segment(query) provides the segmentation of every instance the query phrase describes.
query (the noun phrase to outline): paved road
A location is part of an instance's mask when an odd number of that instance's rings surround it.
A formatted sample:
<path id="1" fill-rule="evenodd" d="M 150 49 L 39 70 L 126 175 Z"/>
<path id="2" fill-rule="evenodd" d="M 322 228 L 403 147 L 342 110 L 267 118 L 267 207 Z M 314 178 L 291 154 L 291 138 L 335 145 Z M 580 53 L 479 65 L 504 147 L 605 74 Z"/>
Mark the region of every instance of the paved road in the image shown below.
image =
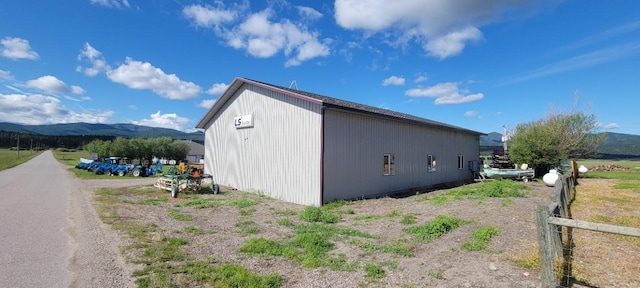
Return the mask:
<path id="1" fill-rule="evenodd" d="M 67 214 L 67 206 L 69 199 L 69 191 L 75 188 L 71 183 L 74 178 L 63 165 L 54 159 L 50 151 L 46 151 L 32 160 L 14 168 L 0 172 L 0 287 L 69 287 L 73 275 L 67 270 L 68 260 L 72 252 L 71 240 L 65 230 L 69 225 Z"/>
<path id="2" fill-rule="evenodd" d="M 119 250 L 125 244 L 123 237 L 101 221 L 92 203 L 95 190 L 102 187 L 109 187 L 113 188 L 151 184 L 155 182 L 155 178 L 123 178 L 119 177 L 88 180 L 79 180 L 54 158 L 51 151 L 46 151 L 30 161 L 8 170 L 0 171 L 0 288 L 35 287 L 135 287 L 131 274 L 135 270 L 140 268 L 124 260 Z"/>

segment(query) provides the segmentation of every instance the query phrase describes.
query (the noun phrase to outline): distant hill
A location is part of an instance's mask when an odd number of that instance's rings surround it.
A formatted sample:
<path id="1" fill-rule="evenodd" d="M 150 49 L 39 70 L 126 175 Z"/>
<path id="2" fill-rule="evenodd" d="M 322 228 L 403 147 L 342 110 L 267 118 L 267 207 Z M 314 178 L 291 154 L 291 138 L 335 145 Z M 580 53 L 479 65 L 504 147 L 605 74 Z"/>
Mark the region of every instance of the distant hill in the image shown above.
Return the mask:
<path id="1" fill-rule="evenodd" d="M 204 133 L 200 132 L 187 133 L 173 129 L 144 126 L 126 123 L 110 124 L 73 123 L 61 124 L 39 125 L 24 125 L 4 122 L 0 122 L 0 131 L 25 134 L 31 134 L 56 137 L 61 136 L 65 137 L 86 136 L 103 136 L 133 138 L 144 138 L 169 137 L 176 139 L 192 140 L 197 142 L 204 143 Z M 640 135 L 623 134 L 619 133 L 605 132 L 606 137 L 604 141 L 597 151 L 604 158 L 640 158 Z M 502 148 L 502 134 L 497 132 L 492 132 L 479 138 L 481 153 L 485 153 Z M 14 145 L 16 143 L 11 142 L 3 143 L 0 138 L 0 146 Z"/>
<path id="2" fill-rule="evenodd" d="M 502 134 L 501 134 L 497 132 L 493 132 L 489 133 L 485 136 L 481 136 L 480 139 L 480 146 L 502 146 Z"/>
<path id="3" fill-rule="evenodd" d="M 623 159 L 624 158 L 640 158 L 640 135 L 625 134 L 609 132 L 604 132 L 605 136 L 605 140 L 597 150 L 601 158 Z M 485 136 L 480 136 L 480 149 L 481 153 L 485 153 L 502 148 L 502 134 L 496 132 L 492 132 Z"/>
<path id="4" fill-rule="evenodd" d="M 170 137 L 174 139 L 180 139 L 200 141 L 204 142 L 204 133 L 200 132 L 187 133 L 173 129 L 143 126 L 125 123 L 113 124 L 70 123 L 60 124 L 38 125 L 24 125 L 4 122 L 0 122 L 0 131 L 26 133 L 49 136 L 87 136 L 92 135 L 109 136 L 129 138 L 143 138 Z"/>

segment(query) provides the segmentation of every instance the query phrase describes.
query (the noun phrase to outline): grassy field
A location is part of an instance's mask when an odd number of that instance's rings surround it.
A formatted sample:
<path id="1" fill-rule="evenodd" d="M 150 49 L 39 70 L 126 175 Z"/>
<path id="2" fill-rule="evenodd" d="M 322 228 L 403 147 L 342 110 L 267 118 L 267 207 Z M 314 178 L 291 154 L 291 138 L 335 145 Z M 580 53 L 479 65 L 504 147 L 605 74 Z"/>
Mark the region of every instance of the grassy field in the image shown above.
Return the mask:
<path id="1" fill-rule="evenodd" d="M 14 150 L 11 150 L 7 148 L 2 148 L 4 149 L 0 149 L 0 171 L 14 167 L 28 161 L 43 152 L 41 151 L 35 151 L 23 150 L 19 152 L 19 158 L 18 155 L 18 151 Z"/>
<path id="2" fill-rule="evenodd" d="M 90 154 L 87 151 L 71 149 L 56 149 L 53 154 L 56 159 L 61 162 L 65 164 L 70 166 L 74 166 L 80 162 L 80 158 L 90 158 Z"/>

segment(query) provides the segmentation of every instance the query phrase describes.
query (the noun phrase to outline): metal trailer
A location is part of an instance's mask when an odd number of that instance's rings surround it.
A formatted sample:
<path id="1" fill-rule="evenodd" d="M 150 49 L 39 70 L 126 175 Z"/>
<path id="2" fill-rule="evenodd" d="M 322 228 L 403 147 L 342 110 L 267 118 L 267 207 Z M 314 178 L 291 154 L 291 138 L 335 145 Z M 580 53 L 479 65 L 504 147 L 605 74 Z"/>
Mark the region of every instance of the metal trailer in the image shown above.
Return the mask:
<path id="1" fill-rule="evenodd" d="M 203 185 L 207 185 L 210 181 L 210 187 L 215 195 L 219 193 L 219 185 L 214 182 L 212 175 L 204 174 L 199 177 L 195 177 L 190 174 L 167 174 L 160 177 L 154 185 L 156 188 L 166 190 L 171 192 L 171 198 L 177 198 L 179 193 L 197 193 Z"/>

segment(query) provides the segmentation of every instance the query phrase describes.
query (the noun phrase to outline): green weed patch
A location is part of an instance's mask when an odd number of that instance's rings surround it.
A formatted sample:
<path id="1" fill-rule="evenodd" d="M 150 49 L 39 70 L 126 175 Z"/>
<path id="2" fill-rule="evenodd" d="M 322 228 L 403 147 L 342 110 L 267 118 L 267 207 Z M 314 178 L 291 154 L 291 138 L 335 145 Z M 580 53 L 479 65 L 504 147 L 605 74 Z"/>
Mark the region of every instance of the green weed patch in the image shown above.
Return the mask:
<path id="1" fill-rule="evenodd" d="M 465 224 L 469 223 L 468 221 L 452 216 L 437 215 L 434 220 L 430 221 L 423 225 L 407 227 L 403 229 L 403 232 L 410 234 L 419 241 L 424 242 L 429 242 Z"/>
<path id="2" fill-rule="evenodd" d="M 484 250 L 493 237 L 499 233 L 499 229 L 493 226 L 488 226 L 477 229 L 473 234 L 470 241 L 463 243 L 462 248 L 469 251 L 477 251 Z"/>
<path id="3" fill-rule="evenodd" d="M 193 217 L 191 215 L 181 214 L 179 210 L 175 208 L 171 208 L 173 209 L 168 209 L 167 212 L 168 216 L 173 219 L 179 221 L 192 221 L 193 219 Z"/>

